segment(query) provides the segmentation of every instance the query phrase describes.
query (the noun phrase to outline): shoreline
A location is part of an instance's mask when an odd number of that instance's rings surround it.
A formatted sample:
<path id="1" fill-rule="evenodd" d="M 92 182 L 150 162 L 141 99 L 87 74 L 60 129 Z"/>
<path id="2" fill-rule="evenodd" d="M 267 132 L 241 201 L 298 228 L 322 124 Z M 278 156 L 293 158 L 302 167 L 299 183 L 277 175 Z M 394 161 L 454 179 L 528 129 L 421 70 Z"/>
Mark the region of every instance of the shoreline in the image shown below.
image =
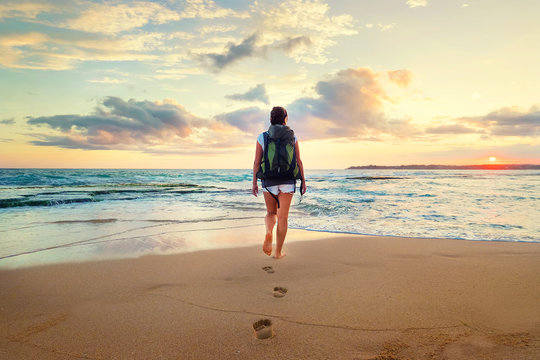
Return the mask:
<path id="1" fill-rule="evenodd" d="M 540 294 L 540 248 L 530 243 L 497 242 L 435 239 L 380 237 L 356 235 L 333 235 L 316 233 L 320 240 L 288 242 L 285 248 L 287 256 L 279 261 L 262 254 L 261 245 L 198 251 L 172 255 L 148 255 L 137 258 L 48 265 L 0 271 L 0 278 L 4 288 L 0 296 L 0 356 L 8 358 L 70 359 L 74 357 L 93 359 L 123 358 L 140 359 L 161 357 L 186 359 L 209 358 L 240 359 L 265 358 L 299 358 L 412 359 L 513 358 L 534 359 L 540 355 L 540 305 L 537 300 Z M 262 319 L 271 319 L 275 336 L 261 341 L 254 336 L 253 324 Z M 274 297 L 274 287 L 287 289 L 282 297 Z M 273 274 L 263 270 L 272 266 Z"/>
<path id="2" fill-rule="evenodd" d="M 442 237 L 431 237 L 394 235 L 386 235 L 376 234 L 360 233 L 341 231 L 322 230 L 291 228 L 295 230 L 313 232 L 331 235 L 349 235 L 356 236 L 375 237 L 379 237 L 407 239 L 420 239 L 443 240 L 468 241 L 479 242 L 493 242 L 497 243 L 499 242 L 518 243 L 525 243 L 540 244 L 540 239 L 535 241 L 519 240 L 487 239 L 477 239 Z"/>
<path id="3" fill-rule="evenodd" d="M 25 256 L 34 257 L 46 252 L 61 250 L 72 245 L 71 243 L 40 249 L 35 249 L 15 254 L 6 255 L 0 259 L 0 271 L 52 265 L 72 264 L 101 261 L 110 261 L 126 259 L 135 259 L 147 256 L 165 256 L 186 254 L 195 252 L 249 247 L 262 242 L 260 234 L 252 236 L 253 228 L 261 228 L 262 224 L 248 224 L 206 229 L 202 228 L 191 229 L 189 242 L 195 244 L 202 239 L 210 237 L 214 239 L 220 237 L 224 240 L 215 241 L 213 245 L 218 247 L 194 247 L 188 250 L 174 250 L 161 252 L 156 250 L 140 253 L 98 255 L 72 260 L 51 260 L 46 257 L 39 261 L 19 262 L 16 258 Z M 324 238 L 342 237 L 369 238 L 414 239 L 436 241 L 456 241 L 488 243 L 533 244 L 540 244 L 540 241 L 513 240 L 490 240 L 474 239 L 429 237 L 368 234 L 323 230 L 293 228 L 288 228 L 288 233 L 285 245 L 298 242 L 318 240 Z M 132 235 L 125 238 L 108 240 L 111 243 L 134 240 L 145 237 Z M 83 242 L 74 242 L 75 246 L 82 246 L 95 245 L 91 242 L 87 243 Z M 187 230 L 181 230 L 173 233 L 183 233 Z"/>

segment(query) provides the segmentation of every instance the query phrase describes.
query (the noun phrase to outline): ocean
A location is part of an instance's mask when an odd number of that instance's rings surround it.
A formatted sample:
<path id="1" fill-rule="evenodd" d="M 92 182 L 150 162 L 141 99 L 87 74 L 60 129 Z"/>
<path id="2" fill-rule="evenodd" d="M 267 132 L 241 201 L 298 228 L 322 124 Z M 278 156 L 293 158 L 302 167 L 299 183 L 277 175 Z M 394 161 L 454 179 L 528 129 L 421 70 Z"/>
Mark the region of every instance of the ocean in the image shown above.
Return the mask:
<path id="1" fill-rule="evenodd" d="M 102 258 L 132 257 L 152 253 L 175 253 L 247 244 L 224 243 L 210 233 L 214 231 L 239 228 L 253 229 L 254 241 L 258 243 L 264 232 L 265 205 L 261 194 L 257 199 L 251 193 L 251 170 L 162 170 L 46 169 L 0 169 L 0 267 L 12 267 L 68 261 L 80 261 Z M 323 232 L 412 237 L 441 238 L 492 241 L 540 242 L 540 170 L 307 170 L 306 175 L 308 191 L 302 198 L 298 191 L 292 202 L 289 219 L 289 228 Z"/>

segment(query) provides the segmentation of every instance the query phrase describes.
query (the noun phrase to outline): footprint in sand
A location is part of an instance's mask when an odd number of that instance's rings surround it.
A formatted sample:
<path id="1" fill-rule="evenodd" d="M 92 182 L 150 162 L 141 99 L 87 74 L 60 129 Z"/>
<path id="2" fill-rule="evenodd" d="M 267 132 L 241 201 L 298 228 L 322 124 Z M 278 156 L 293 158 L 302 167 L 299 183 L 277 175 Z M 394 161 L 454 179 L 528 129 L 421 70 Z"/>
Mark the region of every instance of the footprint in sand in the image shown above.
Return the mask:
<path id="1" fill-rule="evenodd" d="M 265 339 L 273 337 L 273 333 L 272 322 L 270 319 L 262 319 L 253 323 L 253 328 L 257 339 Z"/>
<path id="2" fill-rule="evenodd" d="M 262 268 L 262 269 L 268 273 L 274 273 L 275 271 L 272 266 L 266 266 Z"/>
<path id="3" fill-rule="evenodd" d="M 280 298 L 284 297 L 288 290 L 287 288 L 281 287 L 274 287 L 274 297 Z"/>

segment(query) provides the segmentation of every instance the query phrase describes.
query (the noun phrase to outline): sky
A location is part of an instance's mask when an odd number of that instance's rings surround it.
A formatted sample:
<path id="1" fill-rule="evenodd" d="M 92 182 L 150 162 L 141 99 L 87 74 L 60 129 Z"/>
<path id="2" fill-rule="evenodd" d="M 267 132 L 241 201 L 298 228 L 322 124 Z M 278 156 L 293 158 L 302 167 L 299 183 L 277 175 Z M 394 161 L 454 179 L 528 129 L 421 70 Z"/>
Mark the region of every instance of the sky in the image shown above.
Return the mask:
<path id="1" fill-rule="evenodd" d="M 540 2 L 536 0 L 250 0 L 216 0 L 104 1 L 77 0 L 0 1 L 0 167 L 95 168 L 252 168 L 257 135 L 268 128 L 272 106 L 284 106 L 289 113 L 289 124 L 297 136 L 305 169 L 339 169 L 357 165 L 529 163 L 540 164 L 540 21 Z"/>

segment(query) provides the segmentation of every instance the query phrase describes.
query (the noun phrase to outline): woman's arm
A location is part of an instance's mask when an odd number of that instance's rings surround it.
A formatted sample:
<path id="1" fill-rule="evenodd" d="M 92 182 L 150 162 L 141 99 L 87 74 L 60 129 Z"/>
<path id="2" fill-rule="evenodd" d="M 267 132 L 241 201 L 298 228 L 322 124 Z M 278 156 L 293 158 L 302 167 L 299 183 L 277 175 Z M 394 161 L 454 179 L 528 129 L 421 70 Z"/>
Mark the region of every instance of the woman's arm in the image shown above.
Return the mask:
<path id="1" fill-rule="evenodd" d="M 296 141 L 295 148 L 297 164 L 299 168 L 302 180 L 301 188 L 300 190 L 302 196 L 306 191 L 306 183 L 304 174 L 304 170 L 302 161 L 300 155 L 299 146 L 298 141 Z"/>
<path id="2" fill-rule="evenodd" d="M 258 194 L 258 188 L 257 179 L 256 175 L 259 169 L 262 157 L 263 150 L 261 145 L 257 142 L 256 145 L 255 157 L 254 161 L 253 170 L 253 175 L 252 194 L 255 196 L 259 195 Z"/>

